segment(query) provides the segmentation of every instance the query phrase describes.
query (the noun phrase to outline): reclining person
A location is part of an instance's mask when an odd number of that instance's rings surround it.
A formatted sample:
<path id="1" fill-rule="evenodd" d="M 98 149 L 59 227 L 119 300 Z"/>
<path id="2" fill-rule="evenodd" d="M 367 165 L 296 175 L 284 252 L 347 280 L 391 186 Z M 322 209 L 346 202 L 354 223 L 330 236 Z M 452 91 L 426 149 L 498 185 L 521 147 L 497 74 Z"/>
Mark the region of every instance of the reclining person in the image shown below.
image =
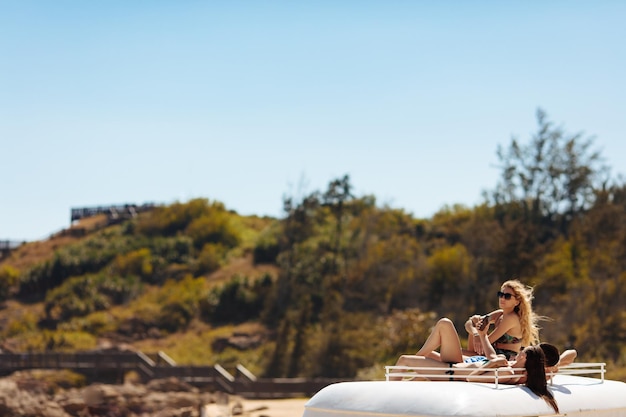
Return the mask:
<path id="1" fill-rule="evenodd" d="M 513 384 L 518 383 L 522 373 L 510 371 L 515 368 L 524 368 L 523 364 L 517 360 L 509 361 L 502 355 L 498 355 L 488 338 L 486 326 L 479 330 L 471 324 L 466 326 L 467 330 L 475 334 L 478 342 L 482 344 L 485 355 L 464 356 L 461 346 L 459 336 L 452 322 L 447 317 L 439 320 L 420 351 L 426 355 L 401 355 L 395 366 L 422 367 L 436 368 L 427 373 L 433 374 L 440 373 L 450 375 L 465 376 L 464 381 L 470 376 L 470 380 L 495 381 L 495 378 L 484 378 L 485 375 L 495 375 L 493 368 L 498 368 L 499 382 Z M 541 350 L 548 353 L 547 366 L 556 366 L 559 360 L 559 353 L 557 348 L 552 345 L 545 343 L 538 346 Z M 454 380 L 459 378 L 450 377 L 448 378 L 434 378 L 439 381 L 447 379 Z M 401 380 L 402 376 L 394 376 L 389 380 Z M 438 349 L 437 355 L 431 355 Z M 472 378 L 476 376 L 483 376 L 479 378 Z M 438 371 L 438 367 L 444 371 Z"/>
<path id="2" fill-rule="evenodd" d="M 416 374 L 428 375 L 428 377 L 416 376 L 410 379 L 423 379 L 436 381 L 455 380 L 473 382 L 496 382 L 506 384 L 523 384 L 538 396 L 542 398 L 558 413 L 558 407 L 552 394 L 547 388 L 546 367 L 557 365 L 559 360 L 558 349 L 552 345 L 548 344 L 529 346 L 523 349 L 513 361 L 507 361 L 505 357 L 497 354 L 488 339 L 486 327 L 481 330 L 475 329 L 486 355 L 476 361 L 476 357 L 464 358 L 462 352 L 458 334 L 452 322 L 445 318 L 440 320 L 420 351 L 433 351 L 438 348 L 440 360 L 418 355 L 401 355 L 395 366 L 402 366 L 424 368 L 432 368 L 428 370 L 415 370 Z M 402 376 L 394 375 L 388 380 L 402 380 Z M 549 360 L 547 363 L 544 348 L 548 351 Z"/>

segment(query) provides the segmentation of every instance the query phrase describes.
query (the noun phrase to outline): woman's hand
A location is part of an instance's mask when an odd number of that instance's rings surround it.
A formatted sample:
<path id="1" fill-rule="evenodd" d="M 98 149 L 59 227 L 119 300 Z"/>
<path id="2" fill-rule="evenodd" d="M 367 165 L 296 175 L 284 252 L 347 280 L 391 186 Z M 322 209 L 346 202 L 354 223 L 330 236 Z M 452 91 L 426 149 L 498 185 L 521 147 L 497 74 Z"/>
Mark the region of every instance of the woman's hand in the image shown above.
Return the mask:
<path id="1" fill-rule="evenodd" d="M 477 333 L 476 326 L 477 322 L 473 319 L 476 317 L 480 318 L 480 316 L 472 316 L 465 323 L 465 329 L 469 335 L 476 335 Z"/>
<path id="2" fill-rule="evenodd" d="M 486 355 L 486 350 L 483 344 L 483 339 L 488 340 L 487 336 L 489 329 L 489 315 L 480 318 L 478 325 L 474 327 L 474 351 L 481 355 Z"/>
<path id="3" fill-rule="evenodd" d="M 479 315 L 474 315 L 469 318 L 469 319 L 472 323 L 473 326 L 477 326 L 481 318 L 481 316 Z"/>

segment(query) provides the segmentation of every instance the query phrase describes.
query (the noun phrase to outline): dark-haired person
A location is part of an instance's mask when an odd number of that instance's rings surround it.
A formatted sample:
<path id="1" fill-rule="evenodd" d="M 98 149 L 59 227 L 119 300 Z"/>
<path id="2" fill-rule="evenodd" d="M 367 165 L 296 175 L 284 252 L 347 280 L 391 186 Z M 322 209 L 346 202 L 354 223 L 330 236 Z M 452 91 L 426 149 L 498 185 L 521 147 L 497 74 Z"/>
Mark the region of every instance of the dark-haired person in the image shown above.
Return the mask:
<path id="1" fill-rule="evenodd" d="M 559 414 L 559 408 L 553 395 L 547 387 L 546 364 L 545 354 L 539 345 L 525 347 L 520 353 L 516 359 L 517 366 L 523 363 L 525 373 L 520 379 L 526 378 L 518 383 L 522 383 L 527 387 L 536 395 L 540 397 L 554 409 L 555 413 Z"/>
<path id="2" fill-rule="evenodd" d="M 554 409 L 555 413 L 559 413 L 558 405 L 553 395 L 549 390 L 547 386 L 548 378 L 546 372 L 547 369 L 558 364 L 560 357 L 559 350 L 553 345 L 546 342 L 526 347 L 515 357 L 514 361 L 507 363 L 510 368 L 506 371 L 511 373 L 503 383 L 512 384 L 523 384 L 535 394 L 541 398 Z M 491 344 L 485 328 L 476 328 L 481 344 L 485 350 L 487 358 L 493 361 L 500 357 Z M 476 380 L 475 375 L 480 374 L 481 368 L 472 372 L 466 380 L 471 381 Z M 520 367 L 525 370 L 520 374 L 519 371 Z"/>
<path id="3" fill-rule="evenodd" d="M 483 382 L 496 382 L 495 368 L 497 368 L 497 382 L 510 385 L 522 384 L 529 388 L 533 393 L 541 398 L 558 413 L 558 406 L 554 397 L 548 389 L 546 373 L 546 364 L 545 355 L 539 345 L 524 348 L 514 361 L 507 361 L 502 356 L 494 360 L 486 361 L 481 364 L 477 363 L 446 363 L 435 359 L 412 355 L 403 355 L 397 362 L 397 366 L 423 367 L 430 368 L 426 371 L 414 370 L 416 374 L 428 375 L 427 377 L 413 376 L 411 380 L 452 381 Z M 390 377 L 389 380 L 400 380 L 402 377 Z M 524 369 L 520 373 L 519 369 Z"/>
<path id="4" fill-rule="evenodd" d="M 558 348 L 551 344 L 542 342 L 538 345 L 542 348 L 546 357 L 546 365 L 547 363 L 546 372 L 554 374 L 558 372 L 560 367 L 569 365 L 573 363 L 577 356 L 577 351 L 573 349 L 568 349 L 559 354 Z"/>

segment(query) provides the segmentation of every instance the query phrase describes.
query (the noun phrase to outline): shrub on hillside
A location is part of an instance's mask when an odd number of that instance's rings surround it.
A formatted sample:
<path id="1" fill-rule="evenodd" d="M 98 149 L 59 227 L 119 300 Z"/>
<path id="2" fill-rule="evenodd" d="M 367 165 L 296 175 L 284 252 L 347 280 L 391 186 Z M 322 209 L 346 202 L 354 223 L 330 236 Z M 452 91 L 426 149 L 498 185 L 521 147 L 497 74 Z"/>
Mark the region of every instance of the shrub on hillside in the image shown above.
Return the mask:
<path id="1" fill-rule="evenodd" d="M 19 281 L 19 271 L 13 267 L 5 265 L 0 268 L 0 301 L 6 300 L 11 294 L 11 292 L 18 283 Z"/>
<path id="2" fill-rule="evenodd" d="M 253 252 L 253 259 L 255 264 L 270 263 L 275 264 L 280 251 L 280 246 L 279 244 L 281 229 L 277 227 L 275 227 L 263 232 L 256 243 Z"/>
<path id="3" fill-rule="evenodd" d="M 60 286 L 48 292 L 46 296 L 44 308 L 47 319 L 55 321 L 65 321 L 75 317 L 85 316 L 96 311 L 104 310 L 114 305 L 125 303 L 139 292 L 139 280 L 133 277 L 110 276 L 103 273 L 95 275 L 88 275 L 71 278 Z"/>
<path id="4" fill-rule="evenodd" d="M 70 352 L 94 349 L 96 345 L 96 338 L 92 335 L 85 332 L 75 331 L 56 331 L 44 330 L 42 331 L 34 331 L 20 334 L 12 338 L 10 342 L 12 349 L 17 352 L 34 352 L 57 351 Z"/>
<path id="5" fill-rule="evenodd" d="M 29 311 L 25 311 L 17 316 L 18 317 L 13 317 L 6 322 L 2 328 L 1 334 L 3 338 L 7 338 L 37 330 L 37 324 L 39 319 L 35 313 Z"/>
<path id="6" fill-rule="evenodd" d="M 183 232 L 194 220 L 213 213 L 225 211 L 225 207 L 222 203 L 216 202 L 210 203 L 208 199 L 200 198 L 193 199 L 185 203 L 176 202 L 168 206 L 163 206 L 157 207 L 139 218 L 134 229 L 138 233 L 150 236 L 175 236 Z"/>
<path id="7" fill-rule="evenodd" d="M 145 247 L 149 248 L 152 254 L 156 266 L 158 267 L 159 263 L 158 260 L 163 261 L 160 263 L 188 263 L 194 254 L 193 241 L 189 236 L 180 235 L 173 237 L 153 237 L 148 240 Z"/>
<path id="8" fill-rule="evenodd" d="M 244 277 L 237 275 L 221 287 L 214 288 L 206 297 L 201 300 L 199 305 L 201 318 L 208 322 L 218 324 L 228 322 L 234 323 L 257 319 L 263 309 L 269 293 L 273 285 L 273 279 L 266 273 L 262 278 L 251 283 L 248 277 Z"/>
<path id="9" fill-rule="evenodd" d="M 101 232 L 83 241 L 63 248 L 56 252 L 52 258 L 36 265 L 24 273 L 20 278 L 20 284 L 19 295 L 26 296 L 39 295 L 62 284 L 67 278 L 98 272 L 108 264 L 120 253 L 124 253 L 133 249 L 131 241 L 126 237 L 121 236 L 117 227 Z"/>
<path id="10" fill-rule="evenodd" d="M 233 214 L 225 211 L 213 211 L 212 213 L 193 220 L 185 230 L 185 233 L 191 237 L 196 248 L 202 248 L 206 243 L 221 244 L 227 248 L 232 248 L 238 245 L 241 241 L 240 232 L 232 220 Z"/>
<path id="11" fill-rule="evenodd" d="M 65 322 L 59 324 L 58 329 L 61 331 L 75 331 L 86 332 L 95 335 L 101 335 L 105 333 L 115 331 L 117 327 L 117 323 L 114 317 L 107 311 L 98 311 L 83 317 L 77 317 Z"/>
<path id="12" fill-rule="evenodd" d="M 204 245 L 197 258 L 195 271 L 197 276 L 198 275 L 208 274 L 217 270 L 224 264 L 226 258 L 227 250 L 225 246 L 218 243 L 208 243 Z"/>
<path id="13" fill-rule="evenodd" d="M 157 302 L 160 306 L 160 311 L 156 320 L 156 325 L 160 328 L 169 332 L 174 332 L 186 328 L 189 323 L 198 313 L 198 308 L 200 300 L 203 296 L 204 279 L 200 278 L 194 278 L 190 274 L 181 281 L 168 280 L 165 284 L 159 291 L 157 298 Z"/>
<path id="14" fill-rule="evenodd" d="M 117 255 L 113 261 L 111 267 L 113 274 L 121 276 L 137 276 L 146 281 L 153 273 L 152 256 L 150 250 L 146 248 L 142 248 L 123 254 Z"/>

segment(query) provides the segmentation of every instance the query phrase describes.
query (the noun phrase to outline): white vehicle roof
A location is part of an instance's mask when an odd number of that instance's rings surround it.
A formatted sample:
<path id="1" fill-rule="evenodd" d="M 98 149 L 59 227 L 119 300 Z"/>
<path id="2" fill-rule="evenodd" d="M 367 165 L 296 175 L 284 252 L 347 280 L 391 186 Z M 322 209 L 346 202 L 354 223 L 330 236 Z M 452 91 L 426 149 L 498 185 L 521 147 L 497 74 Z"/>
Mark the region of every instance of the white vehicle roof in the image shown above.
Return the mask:
<path id="1" fill-rule="evenodd" d="M 338 383 L 327 386 L 312 397 L 305 405 L 304 417 L 375 417 L 379 416 L 426 417 L 460 416 L 467 417 L 521 417 L 554 415 L 553 409 L 542 399 L 533 394 L 529 389 L 521 385 L 511 385 L 454 381 L 360 381 Z M 562 415 L 581 417 L 626 417 L 626 383 L 598 378 L 594 378 L 564 374 L 557 374 L 548 386 L 555 397 Z"/>

